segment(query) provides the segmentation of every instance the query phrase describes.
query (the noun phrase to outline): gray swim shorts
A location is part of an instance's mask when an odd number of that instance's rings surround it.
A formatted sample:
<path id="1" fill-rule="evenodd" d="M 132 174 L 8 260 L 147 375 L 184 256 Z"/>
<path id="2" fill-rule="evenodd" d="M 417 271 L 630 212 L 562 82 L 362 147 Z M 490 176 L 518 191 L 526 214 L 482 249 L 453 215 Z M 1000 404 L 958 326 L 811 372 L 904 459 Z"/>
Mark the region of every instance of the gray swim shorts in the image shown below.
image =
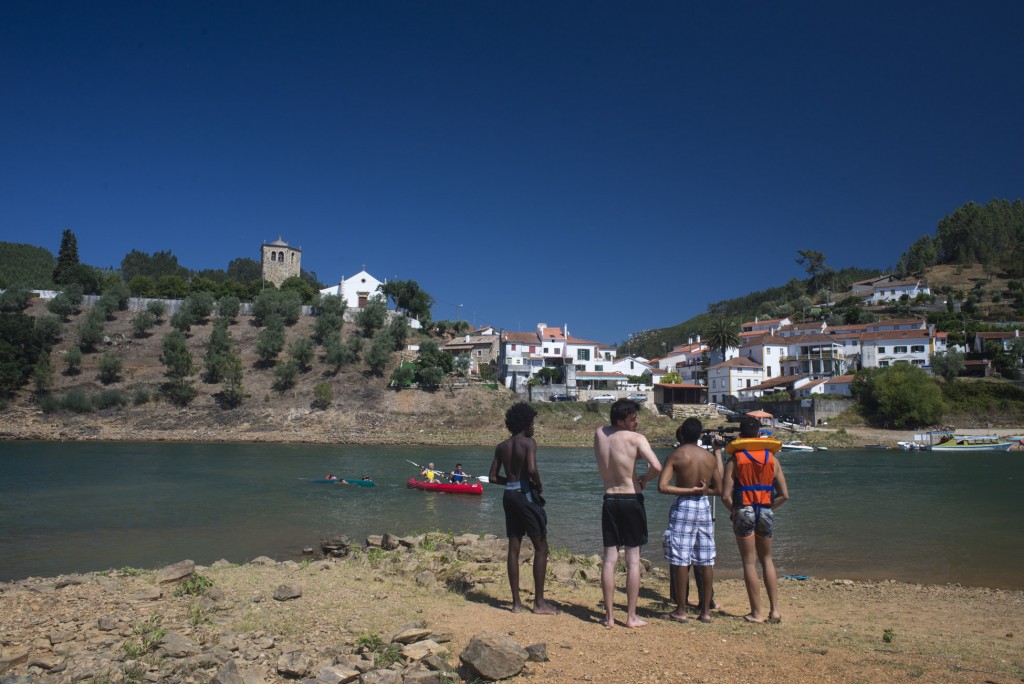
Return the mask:
<path id="1" fill-rule="evenodd" d="M 773 512 L 770 506 L 759 507 L 755 516 L 755 507 L 751 506 L 735 508 L 732 515 L 733 530 L 736 537 L 747 537 L 753 534 L 763 538 L 772 538 L 774 527 Z"/>

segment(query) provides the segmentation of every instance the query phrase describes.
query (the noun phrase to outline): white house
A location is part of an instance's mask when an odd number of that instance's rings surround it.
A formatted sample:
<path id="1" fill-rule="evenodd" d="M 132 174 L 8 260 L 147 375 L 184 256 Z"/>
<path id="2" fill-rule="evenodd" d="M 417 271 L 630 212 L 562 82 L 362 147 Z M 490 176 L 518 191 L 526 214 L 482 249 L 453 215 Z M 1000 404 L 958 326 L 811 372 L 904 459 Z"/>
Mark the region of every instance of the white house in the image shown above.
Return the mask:
<path id="1" fill-rule="evenodd" d="M 761 364 L 766 379 L 782 376 L 782 359 L 787 355 L 789 348 L 789 341 L 770 333 L 761 332 L 742 337 L 742 343 L 739 349 L 739 356 L 746 358 Z"/>
<path id="2" fill-rule="evenodd" d="M 722 403 L 725 398 L 729 396 L 738 397 L 741 390 L 747 389 L 763 382 L 763 372 L 760 364 L 747 358 L 741 357 L 735 357 L 717 365 L 710 367 L 707 372 L 708 383 L 707 387 L 709 401 L 716 403 Z"/>
<path id="3" fill-rule="evenodd" d="M 499 373 L 507 387 L 517 387 L 545 367 L 559 368 L 563 371 L 566 385 L 576 386 L 585 382 L 584 386 L 597 388 L 616 387 L 626 382 L 625 375 L 614 370 L 616 351 L 613 346 L 569 336 L 567 326 L 562 328 L 550 327 L 543 323 L 539 323 L 535 332 L 507 332 L 503 334 L 499 350 Z M 579 373 L 585 376 L 578 382 Z"/>
<path id="4" fill-rule="evenodd" d="M 639 376 L 647 373 L 651 373 L 655 366 L 645 358 L 636 356 L 628 356 L 620 359 L 616 358 L 614 362 L 610 364 L 610 370 L 626 376 Z"/>
<path id="5" fill-rule="evenodd" d="M 930 368 L 929 355 L 947 352 L 947 333 L 929 330 L 910 330 L 866 332 L 861 335 L 861 365 L 866 368 L 885 367 L 900 363 L 907 363 L 924 368 Z"/>
<path id="6" fill-rule="evenodd" d="M 913 280 L 883 282 L 875 284 L 870 297 L 864 298 L 864 304 L 875 305 L 899 301 L 905 296 L 911 300 L 920 295 L 927 295 L 931 293 L 929 287 L 920 280 L 912 279 Z"/>

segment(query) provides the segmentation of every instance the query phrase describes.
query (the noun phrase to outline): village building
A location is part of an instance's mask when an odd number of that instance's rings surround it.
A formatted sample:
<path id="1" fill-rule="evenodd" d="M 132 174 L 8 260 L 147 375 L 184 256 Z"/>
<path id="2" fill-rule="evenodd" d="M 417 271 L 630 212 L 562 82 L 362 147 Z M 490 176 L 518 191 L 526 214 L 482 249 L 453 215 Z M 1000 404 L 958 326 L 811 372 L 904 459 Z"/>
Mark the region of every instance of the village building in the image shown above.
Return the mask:
<path id="1" fill-rule="evenodd" d="M 280 236 L 277 240 L 268 244 L 264 243 L 261 248 L 262 277 L 264 281 L 272 283 L 275 287 L 279 287 L 288 277 L 299 277 L 301 273 L 301 249 L 288 245 Z"/>

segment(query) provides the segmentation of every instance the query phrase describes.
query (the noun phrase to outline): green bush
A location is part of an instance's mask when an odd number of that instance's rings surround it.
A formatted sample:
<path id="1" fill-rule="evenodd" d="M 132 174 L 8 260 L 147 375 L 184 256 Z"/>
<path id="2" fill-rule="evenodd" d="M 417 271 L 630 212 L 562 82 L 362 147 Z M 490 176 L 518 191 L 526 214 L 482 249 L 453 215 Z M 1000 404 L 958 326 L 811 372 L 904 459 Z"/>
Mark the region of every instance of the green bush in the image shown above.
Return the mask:
<path id="1" fill-rule="evenodd" d="M 167 306 L 163 301 L 157 300 L 152 300 L 147 305 L 146 310 L 154 316 L 157 321 L 161 320 L 166 313 Z"/>
<path id="2" fill-rule="evenodd" d="M 333 400 L 333 391 L 329 383 L 319 383 L 314 388 L 314 397 L 313 408 L 324 410 L 329 407 Z"/>
<path id="3" fill-rule="evenodd" d="M 137 406 L 143 405 L 149 402 L 151 397 L 148 389 L 144 387 L 139 387 L 134 390 L 133 395 L 132 403 Z"/>
<path id="4" fill-rule="evenodd" d="M 102 356 L 99 363 L 99 379 L 104 384 L 110 384 L 118 381 L 122 366 L 121 360 L 117 353 L 113 351 L 106 351 Z"/>
<path id="5" fill-rule="evenodd" d="M 68 375 L 74 375 L 81 371 L 80 370 L 83 356 L 81 349 L 77 346 L 72 346 L 63 354 L 63 360 L 66 367 L 65 373 Z"/>
<path id="6" fill-rule="evenodd" d="M 64 326 L 60 319 L 54 315 L 44 315 L 36 319 L 35 328 L 48 345 L 60 340 L 63 334 Z"/>
<path id="7" fill-rule="evenodd" d="M 109 408 L 126 406 L 129 402 L 127 395 L 123 391 L 113 389 L 104 390 L 94 397 L 92 402 L 95 409 L 101 410 Z"/>
<path id="8" fill-rule="evenodd" d="M 92 412 L 94 408 L 91 400 L 81 388 L 75 388 L 66 393 L 60 402 L 61 409 L 77 413 L 88 413 Z"/>
<path id="9" fill-rule="evenodd" d="M 279 364 L 275 370 L 275 379 L 272 387 L 277 391 L 282 392 L 294 386 L 296 377 L 298 373 L 298 366 L 296 362 L 291 359 L 283 363 Z"/>

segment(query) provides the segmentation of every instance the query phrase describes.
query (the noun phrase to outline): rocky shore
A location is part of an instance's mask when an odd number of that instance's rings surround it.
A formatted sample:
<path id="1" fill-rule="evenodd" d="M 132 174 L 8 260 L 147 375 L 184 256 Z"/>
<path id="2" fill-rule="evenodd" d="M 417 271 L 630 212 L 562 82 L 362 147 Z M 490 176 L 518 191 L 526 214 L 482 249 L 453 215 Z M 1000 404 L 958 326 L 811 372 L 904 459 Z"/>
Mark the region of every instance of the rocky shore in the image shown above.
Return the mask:
<path id="1" fill-rule="evenodd" d="M 98 574 L 26 579 L 0 584 L 0 683 L 43 682 L 361 682 L 372 683 L 488 681 L 513 677 L 545 682 L 717 682 L 741 676 L 761 682 L 1020 682 L 1024 676 L 1021 637 L 1024 631 L 1024 596 L 1022 592 L 843 580 L 781 580 L 783 623 L 753 626 L 742 621 L 747 601 L 741 580 L 716 581 L 717 610 L 711 625 L 674 623 L 660 617 L 669 608 L 666 577 L 658 568 L 645 567 L 639 614 L 651 624 L 642 629 L 600 627 L 599 559 L 554 552 L 548 567 L 548 598 L 563 610 L 557 617 L 510 612 L 505 567 L 506 541 L 489 536 L 432 534 L 411 537 L 373 536 L 356 544 L 341 535 L 327 539 L 301 563 L 260 557 L 240 567 L 223 561 L 201 568 L 186 560 L 158 570 L 121 569 Z M 521 572 L 527 598 L 531 597 L 530 572 Z M 526 543 L 522 562 L 532 562 L 532 549 Z"/>

